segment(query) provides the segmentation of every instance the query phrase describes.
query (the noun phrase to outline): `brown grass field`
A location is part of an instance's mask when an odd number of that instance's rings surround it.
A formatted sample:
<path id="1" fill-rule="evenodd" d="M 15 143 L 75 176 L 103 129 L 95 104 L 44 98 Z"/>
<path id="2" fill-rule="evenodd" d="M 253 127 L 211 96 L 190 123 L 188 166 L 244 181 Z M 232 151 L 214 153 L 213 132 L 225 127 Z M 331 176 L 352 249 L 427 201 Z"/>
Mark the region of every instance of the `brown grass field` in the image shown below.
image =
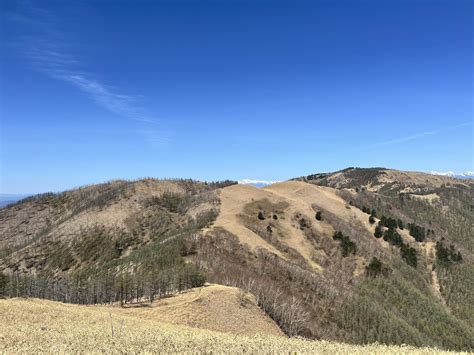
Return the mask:
<path id="1" fill-rule="evenodd" d="M 310 341 L 299 338 L 289 338 L 281 336 L 259 334 L 251 336 L 219 332 L 168 323 L 144 316 L 143 311 L 117 307 L 105 306 L 81 306 L 34 299 L 9 299 L 0 301 L 0 353 L 10 354 L 25 353 L 128 353 L 132 352 L 149 353 L 299 353 L 345 353 L 358 354 L 443 353 L 435 349 L 419 349 L 407 346 L 388 346 L 376 344 L 364 346 L 359 346 L 323 341 Z"/>

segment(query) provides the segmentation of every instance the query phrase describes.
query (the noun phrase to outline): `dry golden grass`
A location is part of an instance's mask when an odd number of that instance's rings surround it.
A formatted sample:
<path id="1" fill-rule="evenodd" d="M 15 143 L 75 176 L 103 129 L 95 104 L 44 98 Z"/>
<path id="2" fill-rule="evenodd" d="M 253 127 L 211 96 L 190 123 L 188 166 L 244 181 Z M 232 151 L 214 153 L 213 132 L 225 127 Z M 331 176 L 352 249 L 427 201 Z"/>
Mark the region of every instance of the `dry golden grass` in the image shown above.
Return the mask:
<path id="1" fill-rule="evenodd" d="M 249 335 L 262 334 L 284 336 L 284 334 L 271 318 L 258 307 L 255 296 L 238 288 L 212 284 L 188 290 L 175 296 L 155 301 L 152 307 L 143 307 L 135 305 L 121 309 L 122 314 L 169 323 L 235 334 Z"/>
<path id="2" fill-rule="evenodd" d="M 286 203 L 285 213 L 280 216 L 278 223 L 284 236 L 280 241 L 298 252 L 314 270 L 319 272 L 324 269 L 312 258 L 313 247 L 300 229 L 293 221 L 293 216 L 297 213 L 310 220 L 314 220 L 315 211 L 311 205 L 320 203 L 326 208 L 337 214 L 350 214 L 351 218 L 358 218 L 354 214 L 346 210 L 344 200 L 337 195 L 335 189 L 316 186 L 301 182 L 289 181 L 272 185 L 262 189 L 247 185 L 235 185 L 224 188 L 220 192 L 221 207 L 219 215 L 214 225 L 225 229 L 238 237 L 241 243 L 246 245 L 253 249 L 263 248 L 285 259 L 284 255 L 272 245 L 255 233 L 244 226 L 240 217 L 247 205 L 255 201 L 267 201 L 272 204 Z M 334 230 L 329 224 L 322 222 L 313 225 L 317 232 L 328 237 L 332 236 Z M 370 228 L 366 215 L 361 212 L 359 218 L 363 224 Z"/>
<path id="3" fill-rule="evenodd" d="M 266 249 L 275 254 L 285 259 L 284 255 L 273 246 L 241 223 L 239 216 L 243 211 L 245 205 L 255 200 L 268 199 L 275 204 L 281 201 L 275 199 L 273 194 L 249 185 L 233 185 L 220 190 L 219 196 L 221 203 L 219 215 L 213 226 L 217 227 L 221 227 L 237 236 L 242 244 L 246 245 L 253 250 L 261 248 Z"/>
<path id="4" fill-rule="evenodd" d="M 370 191 L 376 192 L 378 191 L 388 184 L 396 183 L 406 185 L 406 188 L 401 191 L 406 193 L 417 192 L 417 188 L 412 185 L 424 186 L 428 188 L 437 188 L 444 184 L 469 184 L 469 181 L 462 182 L 451 177 L 443 176 L 411 171 L 404 171 L 389 169 L 383 169 L 383 173 L 379 175 L 364 187 Z M 347 185 L 354 178 L 350 172 L 342 171 L 336 173 L 332 173 L 327 179 L 331 186 L 337 188 L 341 188 Z M 364 168 L 360 171 L 363 175 Z"/>
<path id="5" fill-rule="evenodd" d="M 163 323 L 155 320 L 127 314 L 117 307 L 72 305 L 40 300 L 9 299 L 11 300 L 0 300 L 0 353 L 71 353 L 75 352 L 96 353 L 154 352 L 167 353 L 291 353 L 329 353 L 376 354 L 389 353 L 393 354 L 408 353 L 442 353 L 435 349 L 415 349 L 417 348 L 378 345 L 356 346 L 324 341 L 311 341 L 300 339 L 289 339 L 281 336 L 259 335 L 252 336 L 236 335 Z"/>
<path id="6" fill-rule="evenodd" d="M 347 204 L 337 193 L 336 189 L 318 186 L 299 181 L 287 181 L 281 183 L 277 183 L 261 189 L 246 185 L 235 185 L 224 188 L 220 192 L 221 207 L 219 215 L 214 225 L 225 229 L 238 237 L 240 242 L 248 246 L 253 250 L 263 248 L 286 259 L 283 254 L 267 241 L 245 226 L 240 216 L 244 213 L 245 207 L 257 201 L 265 201 L 271 205 L 286 204 L 284 212 L 279 214 L 278 227 L 282 236 L 279 241 L 298 253 L 316 272 L 322 272 L 325 268 L 316 262 L 314 256 L 314 247 L 294 220 L 294 216 L 298 214 L 310 221 L 314 221 L 311 226 L 318 234 L 327 238 L 332 238 L 334 231 L 333 227 L 324 221 L 315 223 L 315 208 L 328 211 L 343 220 L 353 223 L 357 223 L 364 227 L 371 235 L 374 231 L 375 226 L 369 223 L 367 214 L 356 208 L 347 208 Z M 361 274 L 365 269 L 363 260 L 359 260 L 356 274 Z M 254 211 L 256 217 L 258 211 Z M 388 242 L 384 242 L 388 248 Z"/>
<path id="7" fill-rule="evenodd" d="M 332 188 L 309 184 L 299 181 L 288 181 L 286 182 L 271 185 L 265 189 L 287 199 L 298 205 L 299 210 L 306 214 L 313 220 L 314 218 L 314 211 L 312 206 L 326 210 L 345 221 L 352 222 L 356 221 L 365 227 L 372 234 L 375 227 L 368 222 L 368 216 L 358 208 L 347 208 L 347 202 L 339 196 L 337 190 Z M 317 231 L 324 235 L 332 236 L 334 229 L 329 225 L 322 223 L 318 223 L 314 225 L 323 229 Z"/>
<path id="8" fill-rule="evenodd" d="M 439 187 L 443 184 L 457 183 L 461 183 L 457 180 L 447 176 L 436 175 L 418 172 L 406 171 L 402 171 L 389 169 L 385 170 L 385 174 L 379 180 L 382 182 L 399 182 L 404 183 L 409 185 L 413 184 L 418 185 L 426 185 L 434 187 Z"/>
<path id="9" fill-rule="evenodd" d="M 439 195 L 435 193 L 431 193 L 431 194 L 422 195 L 412 194 L 408 194 L 413 198 L 429 202 L 430 203 L 434 203 L 434 202 L 439 200 L 440 199 Z"/>

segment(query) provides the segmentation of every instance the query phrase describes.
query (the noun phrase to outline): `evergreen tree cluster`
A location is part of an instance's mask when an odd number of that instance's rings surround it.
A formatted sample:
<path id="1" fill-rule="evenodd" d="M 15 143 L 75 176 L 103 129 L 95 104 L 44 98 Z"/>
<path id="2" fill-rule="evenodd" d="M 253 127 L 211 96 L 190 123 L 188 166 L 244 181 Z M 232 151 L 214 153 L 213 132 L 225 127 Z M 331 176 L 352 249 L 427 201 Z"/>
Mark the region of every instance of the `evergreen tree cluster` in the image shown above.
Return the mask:
<path id="1" fill-rule="evenodd" d="M 426 237 L 426 233 L 424 228 L 413 223 L 409 223 L 408 226 L 409 231 L 410 235 L 414 237 L 417 242 L 422 242 L 424 241 Z"/>
<path id="2" fill-rule="evenodd" d="M 386 230 L 385 231 L 383 237 L 384 240 L 388 242 L 392 245 L 399 247 L 401 247 L 403 243 L 403 240 L 401 236 L 395 229 L 391 228 L 390 228 Z"/>
<path id="3" fill-rule="evenodd" d="M 398 223 L 397 220 L 394 219 L 389 217 L 383 216 L 382 216 L 380 220 L 381 225 L 387 228 L 391 229 L 395 229 L 398 227 Z"/>
<path id="4" fill-rule="evenodd" d="M 375 229 L 374 236 L 378 239 L 382 237 L 386 241 L 392 245 L 400 248 L 400 254 L 403 260 L 409 265 L 415 268 L 417 267 L 417 254 L 415 249 L 404 243 L 403 239 L 396 229 L 397 227 L 400 228 L 400 225 L 403 225 L 401 220 L 397 220 L 383 216 L 382 216 L 380 220 Z M 384 231 L 383 227 L 387 227 L 388 228 Z"/>
<path id="5" fill-rule="evenodd" d="M 400 248 L 401 257 L 411 266 L 416 267 L 417 261 L 416 250 L 404 243 L 402 238 L 396 230 L 398 228 L 402 231 L 405 227 L 404 222 L 400 219 L 396 219 L 382 215 L 379 222 L 375 228 L 374 235 L 377 239 L 382 238 L 391 244 Z M 438 248 L 439 250 L 439 262 L 443 265 L 449 265 L 463 259 L 459 252 L 454 252 L 450 249 L 446 248 L 440 244 Z M 430 229 L 427 229 L 414 223 L 409 223 L 405 225 L 409 229 L 409 234 L 418 242 L 423 242 L 430 234 L 434 236 L 434 231 Z M 376 223 L 376 210 L 364 205 L 361 208 L 362 211 L 370 215 L 369 220 L 370 225 Z M 385 232 L 383 227 L 387 228 Z"/>

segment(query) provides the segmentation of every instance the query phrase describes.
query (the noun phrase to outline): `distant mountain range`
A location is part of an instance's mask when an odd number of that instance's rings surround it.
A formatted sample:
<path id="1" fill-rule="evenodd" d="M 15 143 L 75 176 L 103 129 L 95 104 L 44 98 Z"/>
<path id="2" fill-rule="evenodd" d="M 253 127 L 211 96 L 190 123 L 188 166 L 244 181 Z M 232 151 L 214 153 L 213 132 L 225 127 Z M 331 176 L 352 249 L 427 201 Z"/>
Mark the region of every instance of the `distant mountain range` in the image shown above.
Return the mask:
<path id="1" fill-rule="evenodd" d="M 242 179 L 237 181 L 240 184 L 247 185 L 251 185 L 257 187 L 263 187 L 268 186 L 281 181 L 262 180 L 256 179 Z"/>
<path id="2" fill-rule="evenodd" d="M 0 193 L 0 208 L 4 207 L 8 205 L 16 202 L 31 195 L 32 194 L 14 194 Z"/>
<path id="3" fill-rule="evenodd" d="M 474 171 L 469 171 L 462 173 L 456 173 L 452 171 L 444 172 L 440 172 L 432 171 L 431 174 L 435 175 L 446 176 L 459 179 L 474 179 Z"/>
<path id="4" fill-rule="evenodd" d="M 445 172 L 441 172 L 431 171 L 429 174 L 449 177 L 457 179 L 474 179 L 474 171 L 469 171 L 462 173 L 456 173 L 452 171 Z M 257 187 L 263 187 L 271 185 L 275 183 L 282 182 L 280 181 L 271 180 L 253 179 L 242 179 L 237 181 L 240 184 L 247 185 L 251 185 Z"/>

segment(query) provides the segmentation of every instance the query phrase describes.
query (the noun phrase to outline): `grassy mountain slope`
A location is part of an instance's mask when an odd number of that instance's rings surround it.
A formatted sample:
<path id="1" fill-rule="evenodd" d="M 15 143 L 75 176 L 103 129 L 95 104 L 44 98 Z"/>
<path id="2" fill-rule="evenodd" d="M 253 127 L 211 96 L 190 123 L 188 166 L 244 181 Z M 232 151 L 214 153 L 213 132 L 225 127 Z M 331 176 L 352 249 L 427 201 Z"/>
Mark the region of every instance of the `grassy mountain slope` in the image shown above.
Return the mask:
<path id="1" fill-rule="evenodd" d="M 170 297 L 160 299 L 152 304 L 142 302 L 125 305 L 122 313 L 133 316 L 179 325 L 184 325 L 196 328 L 212 330 L 237 335 L 250 335 L 263 334 L 277 336 L 284 336 L 284 334 L 271 318 L 259 308 L 253 295 L 238 288 L 213 284 L 191 289 Z"/>
<path id="2" fill-rule="evenodd" d="M 378 345 L 358 346 L 322 341 L 314 341 L 261 334 L 252 336 L 236 335 L 170 324 L 152 318 L 144 317 L 143 313 L 134 314 L 131 310 L 104 306 L 81 306 L 41 300 L 9 299 L 11 300 L 0 300 L 0 340 L 0 352 L 11 353 L 69 352 L 85 352 L 89 353 L 108 352 L 127 352 L 194 353 L 198 352 L 229 353 L 287 353 L 291 352 L 306 353 L 352 353 L 357 354 L 376 353 L 380 354 L 417 353 L 443 353 L 435 349 L 417 349 L 406 346 L 401 347 Z"/>

